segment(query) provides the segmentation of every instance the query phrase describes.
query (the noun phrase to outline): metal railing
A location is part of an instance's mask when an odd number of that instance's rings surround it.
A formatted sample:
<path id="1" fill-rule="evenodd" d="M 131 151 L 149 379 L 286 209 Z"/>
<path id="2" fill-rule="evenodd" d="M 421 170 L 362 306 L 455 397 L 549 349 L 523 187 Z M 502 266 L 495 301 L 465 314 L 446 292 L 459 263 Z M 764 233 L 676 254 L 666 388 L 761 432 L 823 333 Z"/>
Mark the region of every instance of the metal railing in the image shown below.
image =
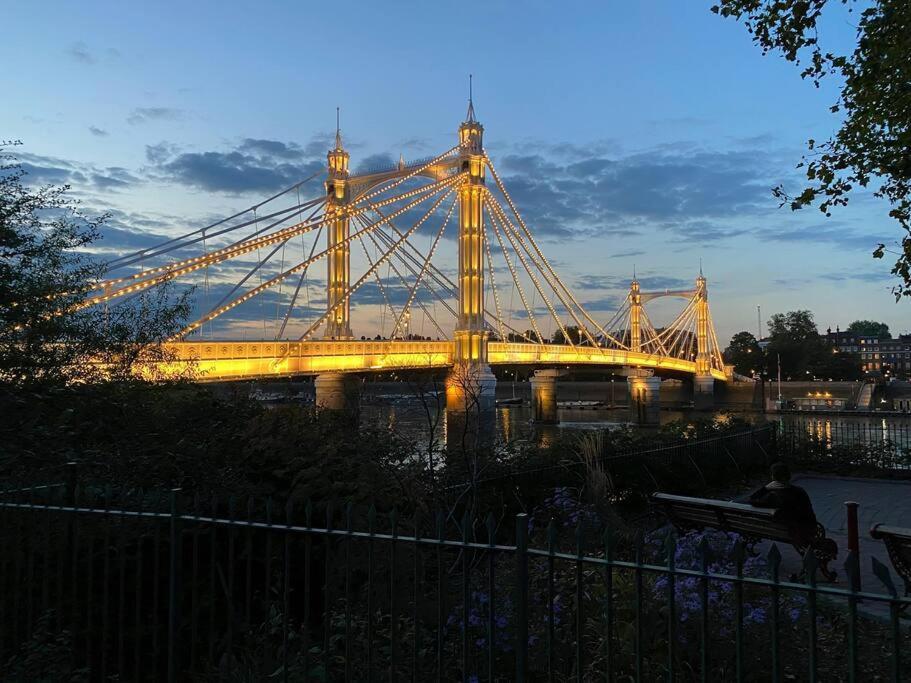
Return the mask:
<path id="1" fill-rule="evenodd" d="M 776 446 L 781 457 L 817 468 L 843 469 L 854 468 L 862 470 L 911 473 L 911 420 L 872 418 L 862 420 L 810 415 L 804 416 L 789 415 L 781 418 L 777 425 Z"/>
<path id="2" fill-rule="evenodd" d="M 774 545 L 760 564 L 741 538 L 659 534 L 625 541 L 586 517 L 562 532 L 557 520 L 538 527 L 523 513 L 509 521 L 435 518 L 429 522 L 345 507 L 275 509 L 270 501 L 186 501 L 176 489 L 166 496 L 84 491 L 61 485 L 52 492 L 19 490 L 0 497 L 0 650 L 3 680 L 67 680 L 77 672 L 86 680 L 157 680 L 520 680 L 745 680 L 760 667 L 765 679 L 856 680 L 876 674 L 893 681 L 907 679 L 911 645 L 899 619 L 911 600 L 898 595 L 887 568 L 872 560 L 885 593 L 861 592 L 839 585 L 817 585 L 812 554 L 804 560 L 806 579 L 781 577 L 781 554 Z M 884 621 L 870 622 L 861 611 L 880 608 Z M 859 570 L 853 554 L 845 564 L 849 577 Z"/>

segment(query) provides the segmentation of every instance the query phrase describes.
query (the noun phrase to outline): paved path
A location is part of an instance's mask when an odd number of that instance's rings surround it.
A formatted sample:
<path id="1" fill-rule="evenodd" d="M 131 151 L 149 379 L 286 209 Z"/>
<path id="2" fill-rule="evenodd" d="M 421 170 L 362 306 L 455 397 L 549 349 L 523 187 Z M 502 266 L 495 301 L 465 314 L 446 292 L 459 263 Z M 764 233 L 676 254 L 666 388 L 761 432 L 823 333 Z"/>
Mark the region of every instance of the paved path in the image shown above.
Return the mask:
<path id="1" fill-rule="evenodd" d="M 869 529 L 875 523 L 880 522 L 889 525 L 911 528 L 911 481 L 894 481 L 883 479 L 867 479 L 806 474 L 794 476 L 793 482 L 806 490 L 811 498 L 817 518 L 827 530 L 830 537 L 838 544 L 840 554 L 832 566 L 838 571 L 838 585 L 845 585 L 846 575 L 843 566 L 847 553 L 847 532 L 844 502 L 853 501 L 859 504 L 858 513 L 860 542 L 861 586 L 865 592 L 886 593 L 885 588 L 872 572 L 870 557 L 875 557 L 889 568 L 899 593 L 903 592 L 903 584 L 893 569 L 883 543 L 870 538 Z M 800 570 L 800 559 L 792 548 L 779 547 L 782 552 L 782 576 L 786 577 Z M 861 610 L 876 613 L 887 613 L 884 608 L 861 605 Z"/>

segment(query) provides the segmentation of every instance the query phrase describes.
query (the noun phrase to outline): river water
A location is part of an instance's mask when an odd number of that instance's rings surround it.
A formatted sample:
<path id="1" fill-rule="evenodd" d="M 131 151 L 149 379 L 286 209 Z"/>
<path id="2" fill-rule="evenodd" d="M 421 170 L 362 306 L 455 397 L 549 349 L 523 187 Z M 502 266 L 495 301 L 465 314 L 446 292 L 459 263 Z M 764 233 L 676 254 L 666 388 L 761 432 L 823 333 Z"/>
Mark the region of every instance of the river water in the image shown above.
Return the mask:
<path id="1" fill-rule="evenodd" d="M 911 448 L 911 415 L 906 416 L 792 414 L 763 414 L 757 411 L 751 412 L 737 411 L 732 414 L 754 423 L 778 422 L 783 429 L 802 433 L 832 445 L 855 443 L 872 443 L 888 441 L 902 448 Z M 624 406 L 615 408 L 559 408 L 559 425 L 533 425 L 530 405 L 499 405 L 496 410 L 495 427 L 497 436 L 503 443 L 514 444 L 533 442 L 544 445 L 563 435 L 586 430 L 618 428 L 624 425 L 630 425 L 628 409 Z M 374 396 L 361 407 L 361 423 L 376 423 L 392 429 L 409 439 L 427 440 L 431 430 L 431 422 L 436 420 L 436 405 L 431 396 L 429 412 L 421 400 L 413 396 L 390 394 Z M 683 419 L 705 417 L 708 413 L 677 409 L 660 411 L 661 425 Z M 444 441 L 448 425 L 444 409 L 438 420 L 435 434 Z M 724 408 L 714 414 L 729 413 Z"/>

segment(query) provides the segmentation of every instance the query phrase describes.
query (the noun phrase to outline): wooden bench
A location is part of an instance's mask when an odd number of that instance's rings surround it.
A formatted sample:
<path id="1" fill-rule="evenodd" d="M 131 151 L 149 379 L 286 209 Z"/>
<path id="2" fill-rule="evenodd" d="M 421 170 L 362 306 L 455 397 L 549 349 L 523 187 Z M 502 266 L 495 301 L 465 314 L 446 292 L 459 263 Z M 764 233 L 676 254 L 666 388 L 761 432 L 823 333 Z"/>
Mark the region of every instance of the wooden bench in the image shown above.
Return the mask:
<path id="1" fill-rule="evenodd" d="M 756 507 L 741 503 L 657 493 L 651 496 L 652 503 L 661 508 L 671 523 L 680 530 L 710 528 L 741 534 L 750 548 L 763 539 L 786 543 L 793 546 L 802 557 L 811 549 L 818 563 L 818 569 L 826 580 L 835 581 L 836 572 L 829 569 L 828 564 L 836 559 L 838 550 L 837 544 L 827 537 L 823 526 L 817 523 L 815 536 L 811 543 L 797 537 L 790 526 L 780 519 L 776 509 Z"/>
<path id="2" fill-rule="evenodd" d="M 905 596 L 911 596 L 911 528 L 904 528 L 888 526 L 881 524 L 874 524 L 869 531 L 872 538 L 883 541 L 895 570 L 903 580 L 905 587 Z M 907 609 L 906 605 L 901 609 Z"/>

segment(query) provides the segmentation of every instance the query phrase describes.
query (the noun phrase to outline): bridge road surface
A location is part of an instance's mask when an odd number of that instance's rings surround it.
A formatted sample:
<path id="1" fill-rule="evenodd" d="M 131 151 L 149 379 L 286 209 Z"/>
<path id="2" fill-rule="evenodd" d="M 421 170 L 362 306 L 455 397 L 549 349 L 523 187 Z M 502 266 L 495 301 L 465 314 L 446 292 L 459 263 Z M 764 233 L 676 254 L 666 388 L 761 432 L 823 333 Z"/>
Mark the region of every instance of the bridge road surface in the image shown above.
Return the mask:
<path id="1" fill-rule="evenodd" d="M 868 532 L 874 523 L 911 528 L 911 480 L 870 479 L 809 474 L 800 474 L 793 477 L 792 482 L 806 490 L 811 500 L 818 520 L 827 529 L 827 535 L 838 544 L 839 556 L 830 566 L 838 572 L 837 586 L 847 587 L 847 576 L 843 566 L 847 555 L 847 523 L 844 502 L 853 501 L 859 503 L 858 518 L 861 576 L 861 587 L 864 592 L 886 593 L 886 589 L 872 572 L 871 557 L 875 557 L 888 567 L 900 596 L 904 591 L 904 584 L 893 568 L 883 542 L 872 539 Z M 778 545 L 782 554 L 781 577 L 787 581 L 791 574 L 800 572 L 801 561 L 793 547 Z M 859 610 L 875 616 L 888 616 L 888 607 L 884 604 L 871 604 L 862 602 L 857 605 Z M 771 544 L 767 542 L 756 548 L 764 554 Z"/>

